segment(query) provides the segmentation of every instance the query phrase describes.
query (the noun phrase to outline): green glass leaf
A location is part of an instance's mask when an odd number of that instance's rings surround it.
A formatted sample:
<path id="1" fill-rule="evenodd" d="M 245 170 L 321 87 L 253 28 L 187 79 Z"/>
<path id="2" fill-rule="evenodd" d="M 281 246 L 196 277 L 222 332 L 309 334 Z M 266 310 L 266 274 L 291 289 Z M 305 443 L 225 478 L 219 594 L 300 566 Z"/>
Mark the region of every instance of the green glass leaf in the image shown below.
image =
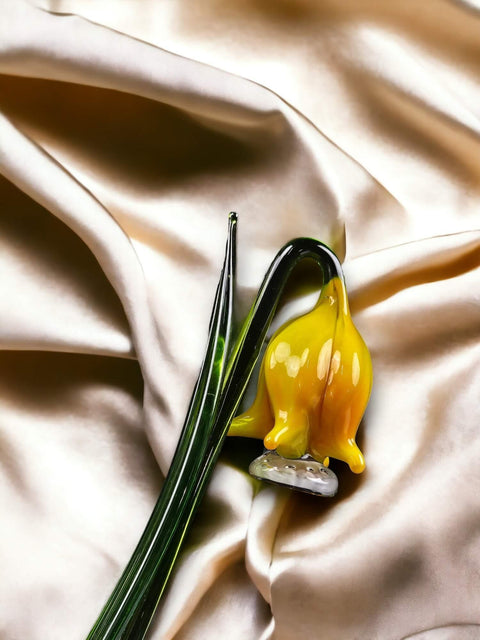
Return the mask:
<path id="1" fill-rule="evenodd" d="M 118 640 L 122 638 L 143 638 L 159 599 L 163 592 L 188 525 L 193 514 L 192 509 L 196 487 L 192 480 L 199 476 L 209 441 L 209 429 L 222 387 L 226 358 L 230 341 L 233 305 L 233 287 L 235 275 L 236 214 L 230 213 L 228 235 L 224 263 L 213 307 L 210 323 L 207 350 L 192 397 L 178 445 L 160 495 L 142 536 L 127 566 L 89 635 L 88 640 Z"/>

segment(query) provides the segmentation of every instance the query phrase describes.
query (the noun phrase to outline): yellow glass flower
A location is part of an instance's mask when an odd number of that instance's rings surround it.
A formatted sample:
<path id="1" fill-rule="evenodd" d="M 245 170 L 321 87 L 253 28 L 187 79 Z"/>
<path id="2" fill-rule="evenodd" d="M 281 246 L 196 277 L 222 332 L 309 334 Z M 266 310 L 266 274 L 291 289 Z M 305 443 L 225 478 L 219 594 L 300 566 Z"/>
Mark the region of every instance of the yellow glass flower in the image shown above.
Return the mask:
<path id="1" fill-rule="evenodd" d="M 269 343 L 261 365 L 256 399 L 251 407 L 232 421 L 228 435 L 263 439 L 265 447 L 287 458 L 300 458 L 306 453 L 327 466 L 329 456 L 345 461 L 354 473 L 361 473 L 365 467 L 365 458 L 355 442 L 356 433 L 369 399 L 372 383 L 372 368 L 370 354 L 350 315 L 344 282 L 335 276 L 326 284 L 316 305 L 312 311 L 287 323 L 277 331 Z"/>

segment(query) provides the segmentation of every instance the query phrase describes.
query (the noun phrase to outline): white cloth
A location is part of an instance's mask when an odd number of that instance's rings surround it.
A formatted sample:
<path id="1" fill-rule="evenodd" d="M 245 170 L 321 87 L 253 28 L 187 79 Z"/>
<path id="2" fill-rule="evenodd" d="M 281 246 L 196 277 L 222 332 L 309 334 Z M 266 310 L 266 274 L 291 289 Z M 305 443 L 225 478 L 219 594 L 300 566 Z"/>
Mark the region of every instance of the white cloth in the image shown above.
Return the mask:
<path id="1" fill-rule="evenodd" d="M 247 0 L 193 2 L 142 0 L 1 0 L 0 5 L 0 347 L 0 637 L 4 640 L 84 640 L 127 561 L 151 512 L 176 444 L 205 345 L 209 316 L 223 255 L 228 210 L 238 211 L 238 317 L 246 313 L 270 261 L 283 243 L 301 234 L 316 237 L 334 248 L 344 263 L 354 320 L 370 349 L 374 368 L 374 391 L 358 436 L 368 469 L 360 478 L 338 463 L 340 495 L 328 501 L 265 487 L 258 492 L 246 471 L 249 445 L 230 440 L 148 637 L 157 640 L 294 640 L 325 637 L 331 640 L 473 640 L 480 636 L 480 402 L 480 64 L 480 4 L 456 1 Z"/>

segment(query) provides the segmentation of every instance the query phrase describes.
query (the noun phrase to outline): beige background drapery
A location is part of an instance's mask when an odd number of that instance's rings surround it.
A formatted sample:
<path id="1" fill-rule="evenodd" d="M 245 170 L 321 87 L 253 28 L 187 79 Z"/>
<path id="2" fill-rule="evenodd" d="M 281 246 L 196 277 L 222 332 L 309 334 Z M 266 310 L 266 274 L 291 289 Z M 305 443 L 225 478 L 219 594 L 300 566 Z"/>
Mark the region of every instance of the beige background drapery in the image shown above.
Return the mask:
<path id="1" fill-rule="evenodd" d="M 153 640 L 297 640 L 307 638 L 338 640 L 472 640 L 480 637 L 480 270 L 480 4 L 466 1 L 276 0 L 161 2 L 150 0 L 2 0 L 0 27 L 0 637 L 4 640 L 83 640 L 125 565 L 153 506 L 172 455 L 204 349 L 209 313 L 222 260 L 228 210 L 239 212 L 238 316 L 245 314 L 267 266 L 280 246 L 292 237 L 309 234 L 331 245 L 343 260 L 354 319 L 371 350 L 376 382 L 360 438 L 368 469 L 359 479 L 337 464 L 342 490 L 331 502 L 265 487 L 258 492 L 230 442 L 150 634 Z"/>

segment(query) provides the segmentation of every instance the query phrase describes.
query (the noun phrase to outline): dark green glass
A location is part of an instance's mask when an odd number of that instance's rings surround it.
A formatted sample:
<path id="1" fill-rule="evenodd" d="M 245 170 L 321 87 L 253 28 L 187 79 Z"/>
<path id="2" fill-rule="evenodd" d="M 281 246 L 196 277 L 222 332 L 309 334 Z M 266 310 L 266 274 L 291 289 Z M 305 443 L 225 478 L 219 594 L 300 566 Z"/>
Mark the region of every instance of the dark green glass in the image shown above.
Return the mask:
<path id="1" fill-rule="evenodd" d="M 303 259 L 314 259 L 322 268 L 324 284 L 334 276 L 343 277 L 339 261 L 329 248 L 314 239 L 302 238 L 291 241 L 281 249 L 271 264 L 235 345 L 231 348 L 233 297 L 235 270 L 236 215 L 232 212 L 229 217 L 229 229 L 224 263 L 215 299 L 210 323 L 207 350 L 193 394 L 178 445 L 160 495 L 142 536 L 127 566 L 86 640 L 142 640 L 145 636 L 159 600 L 164 590 L 183 540 L 203 495 L 224 441 L 230 423 L 236 412 L 260 353 L 261 347 L 286 283 L 294 267 Z"/>

